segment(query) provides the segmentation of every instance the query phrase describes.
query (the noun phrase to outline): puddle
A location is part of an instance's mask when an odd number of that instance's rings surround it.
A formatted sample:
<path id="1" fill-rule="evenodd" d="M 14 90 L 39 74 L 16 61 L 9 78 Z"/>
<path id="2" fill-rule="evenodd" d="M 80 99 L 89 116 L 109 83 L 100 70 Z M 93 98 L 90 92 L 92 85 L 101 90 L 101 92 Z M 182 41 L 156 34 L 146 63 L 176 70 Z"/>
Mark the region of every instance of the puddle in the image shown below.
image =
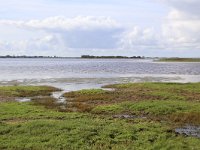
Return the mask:
<path id="1" fill-rule="evenodd" d="M 106 91 L 111 91 L 111 92 L 116 90 L 113 88 L 100 88 Z"/>
<path id="2" fill-rule="evenodd" d="M 66 91 L 59 91 L 55 92 L 52 92 L 52 93 L 51 97 L 56 99 L 58 103 L 63 103 L 63 105 L 66 101 L 66 98 L 62 96 Z M 15 98 L 15 101 L 22 102 L 29 102 L 33 99 L 37 98 L 41 99 L 42 98 L 48 98 L 48 96 L 37 96 L 33 97 L 19 97 Z"/>
<path id="3" fill-rule="evenodd" d="M 62 96 L 66 91 L 56 91 L 58 92 L 53 92 L 51 96 L 56 99 L 57 99 L 57 102 L 60 103 L 65 103 L 66 102 L 66 98 Z"/>
<path id="4" fill-rule="evenodd" d="M 31 98 L 16 98 L 15 100 L 19 102 L 27 102 L 31 101 Z"/>
<path id="5" fill-rule="evenodd" d="M 52 95 L 51 96 L 56 99 L 57 99 L 57 102 L 60 103 L 64 103 L 65 104 L 67 99 L 64 97 L 63 96 L 64 93 L 72 91 L 73 90 L 67 90 L 69 91 L 66 90 L 62 90 L 64 91 L 60 91 L 52 92 Z M 113 91 L 116 89 L 112 88 L 100 88 L 106 91 Z M 83 89 L 85 89 L 84 87 Z"/>
<path id="6" fill-rule="evenodd" d="M 147 117 L 133 115 L 127 115 L 123 114 L 125 115 L 114 115 L 113 118 L 127 119 L 134 119 L 141 118 L 145 118 Z"/>
<path id="7" fill-rule="evenodd" d="M 191 136 L 200 138 L 200 126 L 193 126 L 187 125 L 187 126 L 180 128 L 176 128 L 175 131 L 176 133 L 181 134 L 188 136 Z"/>

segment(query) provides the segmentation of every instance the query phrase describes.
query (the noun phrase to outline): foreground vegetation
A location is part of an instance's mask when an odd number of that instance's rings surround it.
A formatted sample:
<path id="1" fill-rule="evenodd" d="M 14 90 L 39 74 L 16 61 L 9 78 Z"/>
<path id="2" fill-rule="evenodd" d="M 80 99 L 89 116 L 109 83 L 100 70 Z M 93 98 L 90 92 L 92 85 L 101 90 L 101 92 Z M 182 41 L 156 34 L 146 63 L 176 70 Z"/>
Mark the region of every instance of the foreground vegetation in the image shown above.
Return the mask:
<path id="1" fill-rule="evenodd" d="M 22 96 L 20 90 L 23 93 L 28 93 L 28 91 L 35 91 L 34 95 L 24 94 L 30 96 L 46 96 L 44 97 L 33 97 L 33 101 L 22 103 L 4 100 L 0 102 L 0 149 L 90 149 L 112 149 L 116 150 L 127 149 L 188 149 L 199 149 L 200 145 L 200 139 L 197 137 L 181 135 L 175 132 L 175 128 L 181 127 L 187 125 L 200 126 L 200 83 L 181 84 L 173 83 L 133 83 L 125 84 L 109 85 L 104 87 L 112 90 L 93 89 L 89 90 L 84 90 L 66 93 L 63 95 L 68 99 L 66 104 L 57 103 L 56 100 L 50 97 L 50 92 L 60 90 L 55 88 L 49 87 L 0 87 L 0 96 L 5 98 L 10 97 Z"/>
<path id="2" fill-rule="evenodd" d="M 43 86 L 2 86 L 4 87 L 0 87 L 0 102 L 7 101 L 14 101 L 16 97 L 17 98 L 21 97 L 23 98 L 28 97 L 45 96 L 50 96 L 52 92 L 58 91 L 61 90 L 53 87 Z"/>
<path id="3" fill-rule="evenodd" d="M 200 58 L 163 58 L 158 60 L 161 62 L 200 62 Z"/>

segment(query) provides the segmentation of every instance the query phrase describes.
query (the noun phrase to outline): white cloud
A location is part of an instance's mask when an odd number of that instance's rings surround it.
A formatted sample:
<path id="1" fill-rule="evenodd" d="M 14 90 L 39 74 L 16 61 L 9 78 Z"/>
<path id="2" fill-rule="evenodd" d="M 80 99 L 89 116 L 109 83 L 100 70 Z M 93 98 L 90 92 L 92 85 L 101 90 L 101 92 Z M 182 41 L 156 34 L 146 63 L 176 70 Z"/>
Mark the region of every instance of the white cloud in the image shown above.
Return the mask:
<path id="1" fill-rule="evenodd" d="M 24 41 L 16 42 L 19 48 L 13 47 L 13 49 L 23 49 L 29 51 L 29 50 L 38 51 L 43 51 L 48 50 L 53 51 L 54 49 L 61 50 L 64 54 L 69 48 L 82 49 L 93 49 L 95 48 L 100 49 L 104 49 L 115 48 L 117 44 L 117 39 L 122 29 L 117 22 L 107 17 L 93 17 L 89 16 L 83 17 L 67 18 L 59 16 L 47 18 L 43 20 L 18 21 L 8 20 L 0 20 L 0 24 L 18 27 L 21 29 L 32 30 L 36 32 L 39 30 L 45 31 L 50 36 L 44 37 L 39 38 L 41 39 L 33 39 Z M 7 47 L 4 43 L 4 50 Z M 13 45 L 10 41 L 8 45 Z M 18 44 L 22 42 L 24 44 Z"/>
<path id="2" fill-rule="evenodd" d="M 198 0 L 160 0 L 163 1 L 168 4 L 173 8 L 174 8 L 179 11 L 190 14 L 191 15 L 198 17 L 200 17 L 200 1 Z"/>
<path id="3" fill-rule="evenodd" d="M 170 50 L 174 50 L 174 53 L 179 52 L 192 52 L 198 50 L 200 51 L 200 1 L 198 0 L 161 0 L 161 1 L 170 5 L 171 9 L 163 24 L 161 24 L 161 31 L 150 28 L 133 27 L 133 29 L 124 32 L 121 40 L 122 49 L 134 49 L 135 51 L 142 50 L 149 50 L 149 51 L 158 49 L 162 52 Z"/>
<path id="4" fill-rule="evenodd" d="M 136 26 L 131 29 L 126 31 L 122 34 L 122 37 L 120 43 L 122 49 L 131 49 L 135 50 L 144 49 L 148 47 L 157 46 L 158 42 L 157 36 L 153 28 L 147 28 L 143 29 L 137 26 Z"/>
<path id="5" fill-rule="evenodd" d="M 60 54 L 59 52 L 63 53 L 65 51 L 61 51 L 65 48 L 62 48 L 62 43 L 58 38 L 51 35 L 47 35 L 47 36 L 40 38 L 36 39 L 32 39 L 16 41 L 8 41 L 0 42 L 0 53 L 2 56 L 6 51 L 6 54 L 15 55 L 53 55 Z M 2 52 L 4 53 L 1 54 L 1 51 Z"/>
<path id="6" fill-rule="evenodd" d="M 86 48 L 90 49 L 95 48 L 103 48 L 101 49 L 115 48 L 116 46 L 118 34 L 120 33 L 122 29 L 118 23 L 108 17 L 95 17 L 89 16 L 83 17 L 67 18 L 59 16 L 55 17 L 51 17 L 43 20 L 18 21 L 6 20 L 2 20 L 1 19 L 0 24 L 15 26 L 16 26 L 23 29 L 34 30 L 41 30 L 46 32 L 49 34 L 53 35 L 53 36 L 63 40 L 63 43 L 65 43 L 65 46 L 69 48 Z"/>
<path id="7" fill-rule="evenodd" d="M 2 20 L 1 19 L 0 24 L 12 25 L 23 28 L 39 29 L 43 30 L 52 31 L 61 31 L 59 30 L 65 31 L 78 30 L 76 29 L 83 30 L 90 30 L 103 29 L 107 29 L 118 28 L 119 26 L 119 24 L 115 21 L 108 17 L 101 17 L 85 16 L 87 17 L 80 16 L 73 18 L 68 18 L 61 16 L 57 16 L 53 17 L 47 18 L 43 20 L 39 20 L 21 21 L 6 20 Z"/>
<path id="8" fill-rule="evenodd" d="M 171 10 L 167 17 L 165 22 L 162 26 L 163 34 L 162 33 L 163 39 L 163 43 L 166 48 L 187 50 L 199 50 L 200 44 L 200 1 L 198 0 L 163 0 L 168 3 L 169 3 L 172 9 Z"/>
<path id="9" fill-rule="evenodd" d="M 181 51 L 185 51 L 189 52 L 193 50 L 200 50 L 200 0 L 159 0 L 168 4 L 171 8 L 170 12 L 163 23 L 155 27 L 143 27 L 132 25 L 132 27 L 126 27 L 119 23 L 115 20 L 108 17 L 82 16 L 72 18 L 68 18 L 61 16 L 52 17 L 39 20 L 20 21 L 12 20 L 0 20 L 0 25 L 4 25 L 12 27 L 17 27 L 21 30 L 30 30 L 39 34 L 41 31 L 46 33 L 37 38 L 17 41 L 0 42 L 0 49 L 5 52 L 10 53 L 30 54 L 37 55 L 37 54 L 44 55 L 68 55 L 69 53 L 73 53 L 73 55 L 80 55 L 80 51 L 84 54 L 83 50 L 87 50 L 85 53 L 89 54 L 89 52 L 94 53 L 98 56 L 98 52 L 102 52 L 106 55 L 108 51 L 119 52 L 123 55 L 125 51 L 134 52 L 150 53 L 150 51 L 155 52 L 156 49 L 161 53 L 168 50 Z M 160 27 L 162 29 L 156 29 Z"/>

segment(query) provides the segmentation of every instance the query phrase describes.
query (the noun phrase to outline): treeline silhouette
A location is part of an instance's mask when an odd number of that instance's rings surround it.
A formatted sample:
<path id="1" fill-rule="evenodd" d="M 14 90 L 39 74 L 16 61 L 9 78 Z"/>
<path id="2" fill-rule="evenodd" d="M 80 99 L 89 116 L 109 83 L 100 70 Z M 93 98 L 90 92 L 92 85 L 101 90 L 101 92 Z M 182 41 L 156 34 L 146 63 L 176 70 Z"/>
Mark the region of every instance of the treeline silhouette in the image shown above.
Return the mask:
<path id="1" fill-rule="evenodd" d="M 0 58 L 61 58 L 63 57 L 51 56 L 28 56 L 24 55 L 20 56 L 16 56 L 12 55 L 14 56 L 8 55 L 4 55 L 6 56 L 0 56 Z"/>
<path id="2" fill-rule="evenodd" d="M 129 57 L 125 56 L 98 56 L 86 55 L 82 55 L 81 58 L 94 58 L 92 59 L 99 58 L 111 58 L 124 59 L 124 58 L 129 59 L 143 59 L 146 57 L 142 56 L 133 56 Z"/>
<path id="3" fill-rule="evenodd" d="M 51 56 L 25 56 L 27 55 L 18 56 L 12 55 L 14 56 L 10 55 L 6 55 L 4 56 L 0 56 L 0 58 L 87 58 L 96 59 L 103 58 L 118 59 L 143 59 L 146 57 L 142 56 L 133 56 L 129 57 L 125 56 L 97 56 L 87 55 L 83 55 L 80 57 L 67 57 Z"/>

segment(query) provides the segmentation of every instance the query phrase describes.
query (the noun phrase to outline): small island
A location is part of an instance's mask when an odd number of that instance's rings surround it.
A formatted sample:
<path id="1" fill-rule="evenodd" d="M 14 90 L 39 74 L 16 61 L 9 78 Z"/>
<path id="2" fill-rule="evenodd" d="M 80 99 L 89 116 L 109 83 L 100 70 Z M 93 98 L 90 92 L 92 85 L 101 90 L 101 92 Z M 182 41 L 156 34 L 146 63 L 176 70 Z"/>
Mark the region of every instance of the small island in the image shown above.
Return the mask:
<path id="1" fill-rule="evenodd" d="M 82 55 L 81 58 L 97 59 L 143 59 L 146 57 L 142 56 L 134 56 L 130 57 L 126 56 L 100 56 L 86 55 Z"/>

